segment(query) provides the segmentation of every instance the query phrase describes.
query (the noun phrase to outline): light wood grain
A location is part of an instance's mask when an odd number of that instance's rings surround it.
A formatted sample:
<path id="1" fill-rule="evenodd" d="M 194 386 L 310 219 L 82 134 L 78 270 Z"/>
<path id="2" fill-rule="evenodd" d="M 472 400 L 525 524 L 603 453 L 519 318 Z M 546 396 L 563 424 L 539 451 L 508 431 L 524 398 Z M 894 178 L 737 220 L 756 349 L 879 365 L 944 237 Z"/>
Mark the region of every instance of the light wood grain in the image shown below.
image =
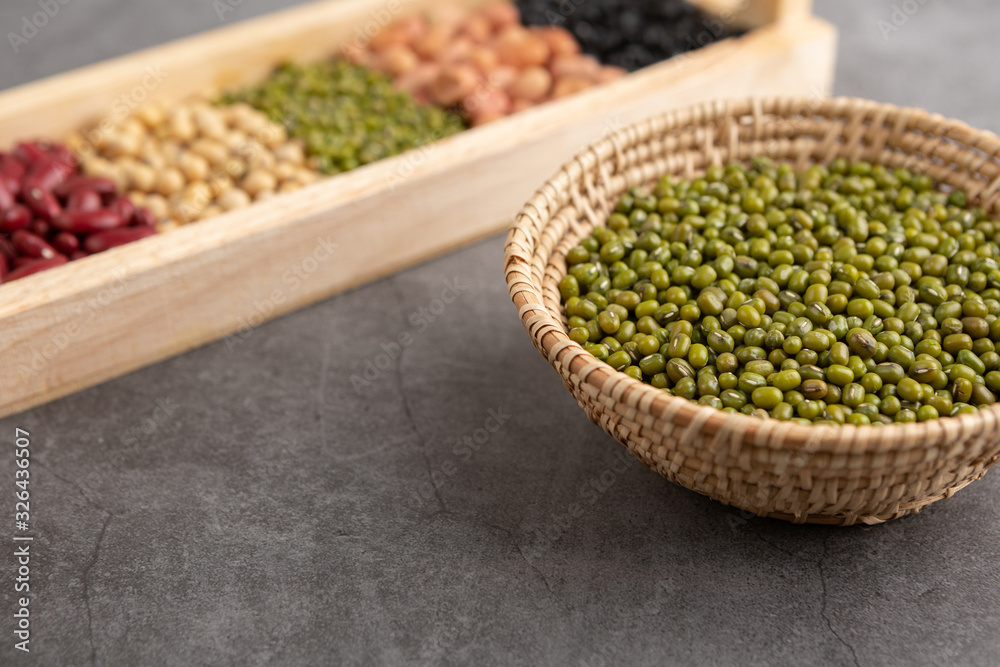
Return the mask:
<path id="1" fill-rule="evenodd" d="M 801 19 L 811 14 L 812 0 L 694 0 L 694 4 L 698 5 L 711 14 L 722 18 L 736 26 L 746 28 L 766 25 L 780 21 Z"/>
<path id="2" fill-rule="evenodd" d="M 451 137 L 424 149 L 388 159 L 255 206 L 135 243 L 0 287 L 0 415 L 11 414 L 229 335 L 221 353 L 237 345 L 260 322 L 502 230 L 524 201 L 572 154 L 612 131 L 657 112 L 714 98 L 786 94 L 822 96 L 831 88 L 836 32 L 823 21 L 808 18 L 764 27 L 738 40 L 728 40 L 639 72 L 602 87 Z M 24 88 L 0 95 L 0 132 L 9 132 L 8 121 L 27 122 L 10 109 L 35 114 L 35 131 L 67 126 L 50 107 L 61 107 L 76 119 L 101 105 L 92 101 L 82 112 L 74 107 L 88 81 L 103 80 L 102 95 L 126 86 L 132 71 L 127 58 L 25 87 L 43 94 L 32 105 Z M 344 22 L 340 9 L 353 19 L 368 14 L 382 3 L 349 1 L 314 5 L 223 31 L 229 51 L 215 43 L 198 46 L 230 63 L 245 57 L 258 77 L 268 69 L 265 58 L 250 57 L 229 39 L 275 25 L 278 33 L 288 33 L 288 25 L 309 16 L 306 35 L 327 34 L 317 24 Z M 192 75 L 202 84 L 226 79 L 173 44 L 154 51 L 192 62 Z M 184 70 L 175 69 L 176 81 L 185 80 Z M 191 91 L 177 83 L 177 95 Z M 196 38 L 213 42 L 214 34 Z"/>

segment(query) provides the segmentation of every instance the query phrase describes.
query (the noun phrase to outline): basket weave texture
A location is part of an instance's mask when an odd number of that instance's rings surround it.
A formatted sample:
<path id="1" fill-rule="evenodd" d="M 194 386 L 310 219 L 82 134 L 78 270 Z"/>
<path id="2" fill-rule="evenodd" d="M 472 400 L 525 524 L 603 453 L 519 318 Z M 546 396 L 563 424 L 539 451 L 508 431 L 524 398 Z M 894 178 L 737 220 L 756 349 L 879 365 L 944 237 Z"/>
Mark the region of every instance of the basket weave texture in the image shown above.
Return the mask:
<path id="1" fill-rule="evenodd" d="M 979 479 L 1000 457 L 1000 404 L 970 415 L 882 427 L 806 425 L 728 413 L 668 394 L 611 369 L 569 338 L 557 284 L 566 271 L 565 254 L 607 218 L 620 196 L 631 187 L 653 183 L 664 173 L 691 179 L 710 166 L 764 155 L 802 168 L 841 157 L 906 168 L 962 190 L 995 216 L 1000 205 L 1000 137 L 924 111 L 854 99 L 759 99 L 711 103 L 661 115 L 618 131 L 575 156 L 527 202 L 508 234 L 505 249 L 505 273 L 511 297 L 535 346 L 556 370 L 588 416 L 648 466 L 675 483 L 756 514 L 793 521 L 832 524 L 874 524 L 915 512 Z"/>

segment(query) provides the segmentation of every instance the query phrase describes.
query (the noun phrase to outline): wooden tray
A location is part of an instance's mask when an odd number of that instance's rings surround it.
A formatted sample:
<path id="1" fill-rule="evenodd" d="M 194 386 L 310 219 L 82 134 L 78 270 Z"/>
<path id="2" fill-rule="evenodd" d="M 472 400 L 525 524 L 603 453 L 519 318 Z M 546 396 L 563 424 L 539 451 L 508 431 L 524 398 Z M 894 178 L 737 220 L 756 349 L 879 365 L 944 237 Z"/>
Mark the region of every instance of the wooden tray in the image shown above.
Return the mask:
<path id="1" fill-rule="evenodd" d="M 752 28 L 744 37 L 722 41 L 574 96 L 522 112 L 502 120 L 243 209 L 0 286 L 0 417 L 17 412 L 257 325 L 266 320 L 502 230 L 523 203 L 571 155 L 601 137 L 652 114 L 709 99 L 771 95 L 826 96 L 832 83 L 836 35 L 832 26 L 811 16 L 808 0 L 704 0 L 700 3 L 730 24 Z M 35 137 L 63 138 L 71 131 L 113 113 L 116 101 L 143 86 L 149 100 L 177 100 L 198 92 L 257 82 L 282 60 L 310 61 L 329 57 L 354 39 L 356 28 L 385 17 L 386 7 L 398 9 L 393 18 L 424 11 L 437 0 L 385 4 L 384 0 L 337 0 L 309 4 L 67 73 L 0 93 L 0 146 Z"/>

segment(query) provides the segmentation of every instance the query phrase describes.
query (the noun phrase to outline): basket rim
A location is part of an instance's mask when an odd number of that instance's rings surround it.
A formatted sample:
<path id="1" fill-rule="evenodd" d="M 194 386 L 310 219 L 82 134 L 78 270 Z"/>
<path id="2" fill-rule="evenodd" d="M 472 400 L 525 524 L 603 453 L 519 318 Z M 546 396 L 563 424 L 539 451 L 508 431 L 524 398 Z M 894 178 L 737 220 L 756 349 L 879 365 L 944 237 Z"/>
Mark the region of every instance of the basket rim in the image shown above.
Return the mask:
<path id="1" fill-rule="evenodd" d="M 831 117 L 873 117 L 894 122 L 900 127 L 919 124 L 925 133 L 929 124 L 942 129 L 933 136 L 958 142 L 996 159 L 1000 154 L 1000 138 L 991 132 L 975 129 L 963 122 L 919 109 L 855 98 L 755 97 L 702 103 L 653 116 L 623 128 L 581 150 L 540 187 L 520 211 L 509 230 L 505 244 L 505 276 L 511 298 L 534 345 L 566 380 L 568 373 L 579 377 L 590 393 L 627 404 L 639 412 L 687 429 L 681 441 L 700 431 L 715 435 L 717 443 L 748 442 L 771 449 L 794 449 L 845 455 L 901 453 L 935 447 L 950 450 L 956 442 L 971 442 L 979 434 L 1000 430 L 1000 403 L 974 413 L 911 423 L 895 423 L 883 426 L 806 424 L 729 413 L 669 394 L 612 369 L 570 339 L 559 314 L 551 313 L 542 295 L 545 273 L 536 277 L 530 269 L 541 238 L 561 206 L 553 206 L 587 170 L 597 167 L 602 161 L 620 154 L 623 145 L 648 138 L 652 132 L 704 126 L 727 116 L 780 117 L 806 108 L 809 113 Z M 992 200 L 987 207 L 995 213 L 999 183 L 993 182 L 984 191 Z M 548 251 L 545 266 L 550 268 L 553 251 Z"/>

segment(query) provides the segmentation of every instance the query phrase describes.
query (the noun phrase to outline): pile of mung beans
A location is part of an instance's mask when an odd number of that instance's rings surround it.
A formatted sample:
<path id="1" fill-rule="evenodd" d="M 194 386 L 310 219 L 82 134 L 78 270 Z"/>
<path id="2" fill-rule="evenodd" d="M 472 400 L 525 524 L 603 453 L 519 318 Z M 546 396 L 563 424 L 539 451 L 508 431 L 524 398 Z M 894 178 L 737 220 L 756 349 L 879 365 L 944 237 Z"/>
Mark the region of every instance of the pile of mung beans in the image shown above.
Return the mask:
<path id="1" fill-rule="evenodd" d="M 726 411 L 806 423 L 873 425 L 921 421 L 969 413 L 994 403 L 1000 390 L 1000 245 L 1000 223 L 969 202 L 963 191 L 942 189 L 925 174 L 841 159 L 796 173 L 790 165 L 758 157 L 748 165 L 710 166 L 703 177 L 687 180 L 665 176 L 652 188 L 634 188 L 621 197 L 607 222 L 567 253 L 568 274 L 559 282 L 571 338 L 610 366 L 667 393 Z"/>
<path id="2" fill-rule="evenodd" d="M 339 173 L 422 146 L 465 129 L 462 119 L 456 114 L 440 108 L 418 104 L 409 93 L 394 89 L 390 77 L 341 60 L 307 65 L 287 64 L 279 67 L 263 85 L 225 96 L 225 102 L 245 102 L 262 111 L 272 120 L 282 121 L 290 135 L 304 141 L 307 152 L 319 170 L 328 174 Z"/>

